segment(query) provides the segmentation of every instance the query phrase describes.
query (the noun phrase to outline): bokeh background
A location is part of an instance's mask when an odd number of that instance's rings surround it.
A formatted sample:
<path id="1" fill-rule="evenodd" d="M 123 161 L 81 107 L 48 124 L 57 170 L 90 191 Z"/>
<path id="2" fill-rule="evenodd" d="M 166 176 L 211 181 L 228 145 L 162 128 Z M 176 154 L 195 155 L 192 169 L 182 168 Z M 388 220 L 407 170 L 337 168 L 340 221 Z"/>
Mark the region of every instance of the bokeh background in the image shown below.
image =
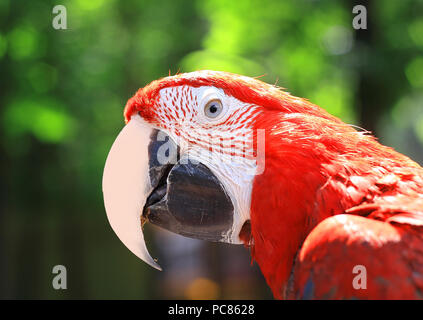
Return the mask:
<path id="1" fill-rule="evenodd" d="M 251 265 L 248 250 L 240 246 L 213 244 L 187 239 L 147 226 L 146 231 L 150 250 L 164 268 L 164 272 L 155 271 L 139 260 L 122 245 L 109 226 L 103 206 L 101 187 L 102 171 L 108 151 L 123 124 L 122 111 L 127 99 L 139 88 L 153 80 L 166 75 L 202 69 L 224 70 L 251 76 L 263 75 L 262 80 L 282 86 L 295 95 L 307 98 L 349 123 L 361 126 L 375 133 L 382 143 L 392 146 L 423 165 L 423 1 L 413 0 L 366 1 L 270 0 L 234 1 L 214 0 L 182 1 L 166 0 L 148 1 L 86 0 L 40 1 L 0 0 L 0 297 L 25 299 L 170 298 L 251 298 L 266 299 L 272 297 L 256 264 Z M 60 292 L 52 288 L 52 267 L 61 264 L 67 267 L 69 288 Z M 356 31 L 352 28 L 353 8 L 357 3 L 367 6 L 368 29 Z M 67 30 L 54 30 L 52 9 L 57 3 L 67 7 Z"/>

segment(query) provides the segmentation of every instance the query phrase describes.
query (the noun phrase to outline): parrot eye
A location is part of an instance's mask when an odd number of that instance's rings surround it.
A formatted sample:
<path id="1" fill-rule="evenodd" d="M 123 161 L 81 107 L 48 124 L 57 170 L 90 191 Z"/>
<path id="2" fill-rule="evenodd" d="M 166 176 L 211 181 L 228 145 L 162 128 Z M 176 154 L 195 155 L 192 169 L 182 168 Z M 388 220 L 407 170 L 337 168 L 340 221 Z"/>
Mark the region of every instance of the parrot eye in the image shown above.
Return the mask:
<path id="1" fill-rule="evenodd" d="M 206 105 L 204 109 L 205 113 L 206 116 L 213 119 L 220 115 L 223 109 L 223 108 L 222 104 L 220 100 L 210 100 Z"/>

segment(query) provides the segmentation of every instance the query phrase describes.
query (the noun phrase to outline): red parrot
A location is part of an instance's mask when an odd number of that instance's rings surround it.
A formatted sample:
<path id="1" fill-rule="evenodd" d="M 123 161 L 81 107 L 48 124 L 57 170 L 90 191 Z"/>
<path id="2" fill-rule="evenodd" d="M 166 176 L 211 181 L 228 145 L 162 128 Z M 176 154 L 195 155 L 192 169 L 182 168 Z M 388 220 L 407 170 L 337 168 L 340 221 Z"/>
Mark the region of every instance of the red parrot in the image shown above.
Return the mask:
<path id="1" fill-rule="evenodd" d="M 147 221 L 178 234 L 204 240 L 243 244 L 250 248 L 252 257 L 258 264 L 275 297 L 281 299 L 423 299 L 423 168 L 405 156 L 379 143 L 368 132 L 358 131 L 307 100 L 293 96 L 279 88 L 256 79 L 225 72 L 198 71 L 168 77 L 157 80 L 142 88 L 127 102 L 124 112 L 126 124 L 113 145 L 106 162 L 103 179 L 103 190 L 106 210 L 111 226 L 125 245 L 136 255 L 154 267 L 160 268 L 149 254 L 144 242 L 142 226 Z"/>

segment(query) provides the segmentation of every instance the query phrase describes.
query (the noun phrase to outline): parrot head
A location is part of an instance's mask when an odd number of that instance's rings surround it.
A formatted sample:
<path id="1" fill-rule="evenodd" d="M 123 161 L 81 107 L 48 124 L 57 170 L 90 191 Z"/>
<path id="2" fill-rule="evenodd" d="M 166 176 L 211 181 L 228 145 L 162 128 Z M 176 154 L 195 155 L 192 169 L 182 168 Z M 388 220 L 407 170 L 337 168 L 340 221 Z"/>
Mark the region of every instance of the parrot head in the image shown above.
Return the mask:
<path id="1" fill-rule="evenodd" d="M 124 112 L 126 124 L 114 142 L 106 161 L 103 178 L 104 203 L 110 225 L 123 243 L 138 257 L 155 268 L 161 269 L 147 250 L 142 231 L 143 223 L 148 222 L 178 234 L 204 240 L 248 245 L 264 273 L 281 264 L 284 251 L 277 248 L 286 242 L 291 261 L 305 232 L 294 228 L 307 224 L 304 217 L 310 210 L 304 207 L 314 202 L 315 190 L 324 183 L 320 177 L 319 158 L 312 152 L 326 142 L 319 141 L 313 146 L 307 142 L 315 134 L 313 130 L 324 130 L 327 142 L 337 137 L 331 130 L 345 131 L 344 138 L 354 130 L 319 107 L 257 79 L 219 71 L 197 71 L 159 79 L 142 88 L 127 102 Z M 286 215 L 287 223 L 283 223 L 282 213 Z M 281 273 L 288 275 L 290 266 Z M 304 175 L 299 176 L 302 167 Z"/>
<path id="2" fill-rule="evenodd" d="M 143 239 L 142 226 L 147 221 L 168 230 L 192 238 L 238 244 L 243 243 L 242 233 L 248 239 L 252 182 L 255 175 L 264 169 L 264 154 L 260 155 L 260 130 L 258 136 L 255 121 L 262 111 L 261 106 L 246 99 L 244 89 L 263 83 L 253 79 L 222 72 L 201 71 L 169 77 L 154 82 L 141 89 L 128 101 L 124 112 L 126 124 L 112 146 L 106 162 L 103 178 L 103 189 L 105 206 L 110 224 L 122 242 L 137 256 L 155 268 L 160 268 L 149 254 Z M 255 94 L 260 95 L 259 88 Z"/>

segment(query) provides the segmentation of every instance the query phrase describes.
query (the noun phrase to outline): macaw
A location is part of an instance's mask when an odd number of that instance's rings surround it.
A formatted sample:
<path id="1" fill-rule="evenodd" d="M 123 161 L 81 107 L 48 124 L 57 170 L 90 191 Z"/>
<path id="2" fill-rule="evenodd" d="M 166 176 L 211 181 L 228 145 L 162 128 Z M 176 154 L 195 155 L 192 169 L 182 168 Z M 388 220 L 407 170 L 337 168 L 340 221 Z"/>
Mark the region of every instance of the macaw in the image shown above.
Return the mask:
<path id="1" fill-rule="evenodd" d="M 140 89 L 127 103 L 124 110 L 126 124 L 112 146 L 106 161 L 103 178 L 103 192 L 106 211 L 111 226 L 122 242 L 137 256 L 155 268 L 161 269 L 146 248 L 142 228 L 146 221 L 178 234 L 199 239 L 245 245 L 250 249 L 252 260 L 257 262 L 276 299 L 423 299 L 423 168 L 407 157 L 380 143 L 368 132 L 356 129 L 307 100 L 293 96 L 280 88 L 257 79 L 225 72 L 203 70 L 161 78 Z"/>

